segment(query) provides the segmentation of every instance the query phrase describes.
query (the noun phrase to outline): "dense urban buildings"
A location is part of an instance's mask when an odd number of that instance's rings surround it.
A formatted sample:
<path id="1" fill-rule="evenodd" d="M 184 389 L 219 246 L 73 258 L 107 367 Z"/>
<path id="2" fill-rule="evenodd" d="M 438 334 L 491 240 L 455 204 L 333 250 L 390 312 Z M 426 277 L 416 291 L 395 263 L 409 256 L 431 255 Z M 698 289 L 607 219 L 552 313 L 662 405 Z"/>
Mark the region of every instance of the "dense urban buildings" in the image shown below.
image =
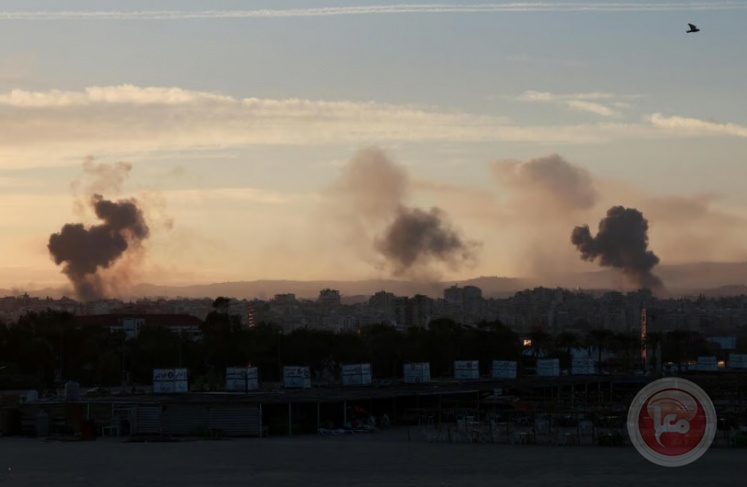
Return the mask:
<path id="1" fill-rule="evenodd" d="M 525 333 L 538 327 L 554 335 L 566 330 L 583 331 L 591 329 L 606 329 L 617 332 L 639 329 L 642 309 L 647 311 L 649 331 L 690 330 L 713 336 L 728 334 L 747 324 L 747 297 L 676 299 L 658 299 L 645 291 L 625 293 L 616 292 L 594 293 L 559 289 L 539 288 L 521 291 L 508 298 L 484 297 L 479 287 L 454 285 L 443 290 L 443 297 L 435 298 L 423 295 L 401 296 L 382 290 L 365 299 L 346 303 L 339 290 L 321 289 L 316 299 L 300 298 L 293 294 L 278 294 L 268 300 L 248 300 L 228 299 L 227 313 L 237 316 L 243 326 L 251 327 L 261 322 L 273 322 L 287 332 L 304 327 L 334 331 L 352 331 L 369 324 L 389 324 L 400 329 L 412 327 L 427 327 L 432 319 L 448 318 L 465 325 L 475 325 L 483 321 L 499 320 L 516 332 Z M 26 312 L 50 309 L 71 312 L 78 316 L 113 315 L 188 315 L 204 320 L 213 307 L 214 299 L 146 299 L 127 301 L 113 299 L 83 303 L 67 298 L 58 299 L 38 298 L 23 295 L 0 298 L 0 319 L 7 323 L 15 321 Z"/>

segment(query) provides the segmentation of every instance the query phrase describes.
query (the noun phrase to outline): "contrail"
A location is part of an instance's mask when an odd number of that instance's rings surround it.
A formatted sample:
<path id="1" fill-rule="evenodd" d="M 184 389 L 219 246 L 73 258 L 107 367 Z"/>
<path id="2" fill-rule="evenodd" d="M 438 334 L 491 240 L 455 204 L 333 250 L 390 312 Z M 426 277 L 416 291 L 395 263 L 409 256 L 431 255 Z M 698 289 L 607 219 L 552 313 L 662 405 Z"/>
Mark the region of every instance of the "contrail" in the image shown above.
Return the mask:
<path id="1" fill-rule="evenodd" d="M 468 4 L 422 4 L 382 5 L 339 7 L 326 7 L 299 9 L 222 10 L 192 11 L 182 10 L 142 11 L 0 11 L 0 20 L 171 20 L 216 19 L 280 18 L 289 17 L 320 17 L 327 16 L 422 13 L 472 13 L 549 12 L 580 12 L 584 11 L 607 12 L 704 11 L 747 10 L 747 2 L 703 2 L 681 3 L 677 2 L 655 3 L 646 2 L 626 3 L 581 2 L 569 3 L 541 2 L 513 2 L 509 3 Z"/>

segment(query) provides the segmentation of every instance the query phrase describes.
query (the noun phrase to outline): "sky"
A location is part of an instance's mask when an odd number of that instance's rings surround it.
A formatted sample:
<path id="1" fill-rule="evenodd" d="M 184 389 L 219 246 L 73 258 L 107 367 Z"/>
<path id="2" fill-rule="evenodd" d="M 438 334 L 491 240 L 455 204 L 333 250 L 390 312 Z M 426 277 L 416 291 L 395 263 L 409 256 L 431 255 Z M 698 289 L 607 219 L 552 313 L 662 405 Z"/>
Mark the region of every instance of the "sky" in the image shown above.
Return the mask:
<path id="1" fill-rule="evenodd" d="M 741 261 L 747 258 L 747 192 L 747 102 L 744 95 L 747 1 L 669 2 L 596 1 L 487 3 L 266 1 L 65 1 L 3 1 L 0 12 L 0 287 L 26 290 L 69 282 L 47 245 L 65 224 L 101 225 L 88 201 L 97 184 L 106 199 L 134 198 L 150 229 L 146 237 L 128 247 L 138 257 L 115 259 L 103 273 L 124 283 L 187 284 L 262 279 L 360 279 L 386 277 L 457 279 L 479 276 L 546 276 L 599 269 L 599 262 L 584 261 L 570 239 L 575 225 L 589 225 L 592 235 L 612 205 L 636 208 L 648 222 L 648 248 L 665 264 L 699 261 Z M 94 168 L 112 167 L 126 162 L 118 184 L 101 185 Z M 702 31 L 686 35 L 688 22 Z"/>

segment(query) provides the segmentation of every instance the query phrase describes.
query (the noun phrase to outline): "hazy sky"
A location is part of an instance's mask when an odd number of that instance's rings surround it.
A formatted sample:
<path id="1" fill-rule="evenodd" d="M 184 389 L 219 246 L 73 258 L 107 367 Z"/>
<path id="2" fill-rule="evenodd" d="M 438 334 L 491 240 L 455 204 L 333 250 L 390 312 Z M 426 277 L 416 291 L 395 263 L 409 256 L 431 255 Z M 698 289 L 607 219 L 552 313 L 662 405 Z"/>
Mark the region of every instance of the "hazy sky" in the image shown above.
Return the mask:
<path id="1" fill-rule="evenodd" d="M 68 282 L 47 251 L 48 238 L 66 223 L 100 223 L 75 205 L 92 180 L 83 167 L 88 157 L 96 164 L 132 163 L 120 192 L 108 187 L 105 198 L 136 197 L 151 229 L 134 281 L 187 283 L 259 279 L 363 278 L 393 275 L 377 260 L 375 240 L 386 231 L 371 223 L 368 249 L 347 237 L 344 220 L 333 209 L 349 205 L 328 189 L 341 182 L 345 170 L 371 146 L 383 162 L 402 166 L 409 180 L 399 203 L 426 211 L 437 205 L 455 235 L 477 245 L 471 260 L 431 268 L 446 278 L 486 275 L 524 275 L 595 269 L 595 264 L 581 261 L 569 238 L 574 225 L 589 224 L 593 233 L 610 205 L 634 206 L 649 220 L 650 247 L 664 262 L 744 260 L 747 249 L 747 99 L 744 95 L 747 1 L 436 3 L 276 1 L 64 1 L 5 0 L 0 13 L 0 287 L 28 288 Z M 689 21 L 703 29 L 698 34 L 684 34 Z"/>

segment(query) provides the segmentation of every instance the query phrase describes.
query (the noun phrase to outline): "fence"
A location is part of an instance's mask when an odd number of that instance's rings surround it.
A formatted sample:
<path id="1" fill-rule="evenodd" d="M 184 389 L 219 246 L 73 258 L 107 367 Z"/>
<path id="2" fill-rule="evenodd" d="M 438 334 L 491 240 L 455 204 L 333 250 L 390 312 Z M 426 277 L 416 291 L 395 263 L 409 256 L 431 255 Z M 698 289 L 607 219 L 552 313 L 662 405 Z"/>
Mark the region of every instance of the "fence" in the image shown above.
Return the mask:
<path id="1" fill-rule="evenodd" d="M 454 422 L 437 424 L 431 416 L 422 417 L 415 438 L 421 441 L 443 443 L 470 443 L 516 445 L 543 445 L 566 446 L 580 445 L 593 446 L 622 446 L 631 445 L 626 423 L 627 419 L 624 415 L 602 416 L 591 416 L 577 413 L 557 414 L 511 413 L 489 413 L 480 418 L 468 415 L 462 416 Z M 736 427 L 718 428 L 712 447 L 747 447 L 747 426 Z"/>

